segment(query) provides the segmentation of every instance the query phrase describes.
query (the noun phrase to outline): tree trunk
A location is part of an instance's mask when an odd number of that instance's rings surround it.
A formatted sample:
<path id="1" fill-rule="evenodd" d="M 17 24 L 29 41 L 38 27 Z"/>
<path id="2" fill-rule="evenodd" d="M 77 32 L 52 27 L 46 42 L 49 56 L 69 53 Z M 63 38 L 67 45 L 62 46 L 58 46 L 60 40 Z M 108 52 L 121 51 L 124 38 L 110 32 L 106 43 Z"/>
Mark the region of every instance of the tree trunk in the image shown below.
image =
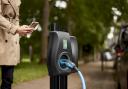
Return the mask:
<path id="1" fill-rule="evenodd" d="M 43 12 L 42 16 L 43 14 L 42 23 L 43 29 L 42 30 L 42 34 L 41 39 L 42 43 L 41 47 L 42 45 L 41 50 L 41 58 L 39 63 L 43 63 L 41 64 L 45 63 L 45 62 L 47 58 L 47 52 L 48 38 L 48 30 L 49 16 L 49 0 L 44 0 L 44 7 Z"/>
<path id="2" fill-rule="evenodd" d="M 79 56 L 80 60 L 83 60 L 83 52 L 81 44 L 79 47 Z"/>
<path id="3" fill-rule="evenodd" d="M 70 34 L 71 36 L 72 34 L 72 30 L 71 32 L 72 26 L 71 27 L 72 23 L 70 17 L 68 17 L 68 21 L 67 25 L 68 23 L 67 29 Z"/>
<path id="4" fill-rule="evenodd" d="M 71 32 L 72 26 L 72 20 L 70 14 L 71 10 L 72 10 L 71 6 L 71 2 L 73 1 L 69 0 L 68 3 L 67 10 L 66 11 L 67 13 L 66 14 L 68 19 L 67 20 L 67 30 L 70 34 L 71 36 L 72 34 L 72 30 Z"/>

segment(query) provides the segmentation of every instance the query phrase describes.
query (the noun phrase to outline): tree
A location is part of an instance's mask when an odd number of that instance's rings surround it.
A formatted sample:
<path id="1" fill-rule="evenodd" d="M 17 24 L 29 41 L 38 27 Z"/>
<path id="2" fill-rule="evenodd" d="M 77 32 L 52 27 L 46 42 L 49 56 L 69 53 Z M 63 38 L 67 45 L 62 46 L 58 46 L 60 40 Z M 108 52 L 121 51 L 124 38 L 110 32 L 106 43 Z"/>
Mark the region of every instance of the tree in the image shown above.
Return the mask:
<path id="1" fill-rule="evenodd" d="M 41 23 L 41 16 L 42 4 L 45 3 L 41 0 L 22 0 L 22 2 L 20 10 L 20 23 L 23 24 L 27 24 L 29 25 L 33 20 L 33 19 Z M 28 56 L 29 52 L 28 54 L 29 50 L 28 52 L 29 44 L 31 43 L 33 47 L 34 51 L 34 60 L 36 56 L 36 59 L 39 58 L 40 50 L 39 52 L 41 45 L 41 40 L 40 42 L 41 36 L 41 32 L 37 31 L 34 31 L 32 34 L 31 38 L 28 39 L 27 37 L 22 37 L 20 42 L 21 46 L 21 50 L 23 54 L 23 57 L 25 54 L 25 57 Z"/>
<path id="2" fill-rule="evenodd" d="M 72 31 L 73 34 L 77 36 L 79 44 L 80 45 L 82 46 L 83 45 L 89 44 L 93 46 L 93 47 L 97 47 L 103 44 L 103 42 L 106 36 L 106 33 L 110 30 L 108 29 L 111 24 L 112 19 L 111 8 L 111 2 L 110 2 L 107 0 L 97 0 L 96 2 L 93 0 L 88 0 L 90 1 L 84 0 L 74 0 L 72 1 L 70 0 L 70 5 L 68 6 L 70 6 L 68 10 L 68 15 L 70 18 L 71 22 L 73 22 Z M 107 3 L 109 4 L 104 4 Z"/>
<path id="3" fill-rule="evenodd" d="M 67 0 L 68 6 L 66 10 L 59 10 L 58 8 L 54 7 L 55 1 L 56 0 L 51 0 L 50 3 L 50 8 L 48 4 L 48 0 L 22 0 L 23 3 L 21 9 L 21 13 L 22 23 L 30 23 L 33 17 L 37 19 L 36 20 L 40 22 L 43 29 L 42 33 L 38 32 L 34 32 L 33 36 L 29 40 L 34 46 L 37 53 L 38 54 L 41 54 L 41 60 L 42 60 L 46 59 L 46 55 L 47 49 L 46 51 L 47 46 L 48 24 L 48 17 L 51 17 L 50 18 L 49 23 L 53 22 L 53 18 L 55 15 L 59 16 L 58 19 L 59 17 L 58 23 L 63 25 L 61 26 L 67 29 L 71 34 L 76 36 L 78 41 L 79 45 L 81 48 L 86 45 L 91 45 L 91 47 L 96 48 L 99 50 L 101 48 L 105 38 L 106 38 L 106 36 L 109 31 L 110 26 L 113 25 L 112 20 L 113 15 L 112 12 L 111 8 L 114 7 L 118 8 L 122 13 L 122 15 L 119 19 L 119 21 L 127 21 L 128 13 L 128 5 L 127 0 L 96 0 L 98 1 L 92 0 Z M 26 39 L 23 39 L 23 45 L 25 50 L 26 46 L 26 43 L 28 43 L 28 39 L 26 42 Z M 39 51 L 41 46 L 43 46 L 41 49 L 42 50 L 41 53 Z M 49 15 L 49 9 L 51 9 L 50 14 L 50 16 Z M 40 41 L 40 37 L 41 38 L 43 42 Z M 31 5 L 30 3 L 31 1 Z"/>
<path id="4" fill-rule="evenodd" d="M 43 13 L 42 24 L 43 28 L 42 35 L 42 41 L 41 52 L 41 56 L 40 63 L 44 63 L 44 60 L 48 59 L 47 58 L 47 52 L 48 38 L 48 30 L 49 16 L 49 0 L 44 0 L 44 6 L 43 11 L 42 15 Z"/>

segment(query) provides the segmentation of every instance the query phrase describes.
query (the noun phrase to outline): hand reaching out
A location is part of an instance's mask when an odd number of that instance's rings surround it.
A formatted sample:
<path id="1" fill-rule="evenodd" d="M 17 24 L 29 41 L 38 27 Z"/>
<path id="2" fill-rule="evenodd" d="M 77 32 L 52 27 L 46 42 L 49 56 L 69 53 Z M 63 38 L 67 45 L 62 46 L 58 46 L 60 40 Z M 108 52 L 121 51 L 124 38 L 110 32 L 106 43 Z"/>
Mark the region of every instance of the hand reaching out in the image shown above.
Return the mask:
<path id="1" fill-rule="evenodd" d="M 26 25 L 22 25 L 24 26 L 20 26 L 17 30 L 16 33 L 17 33 L 22 36 L 29 34 L 27 33 L 32 33 L 34 28 L 32 28 Z"/>

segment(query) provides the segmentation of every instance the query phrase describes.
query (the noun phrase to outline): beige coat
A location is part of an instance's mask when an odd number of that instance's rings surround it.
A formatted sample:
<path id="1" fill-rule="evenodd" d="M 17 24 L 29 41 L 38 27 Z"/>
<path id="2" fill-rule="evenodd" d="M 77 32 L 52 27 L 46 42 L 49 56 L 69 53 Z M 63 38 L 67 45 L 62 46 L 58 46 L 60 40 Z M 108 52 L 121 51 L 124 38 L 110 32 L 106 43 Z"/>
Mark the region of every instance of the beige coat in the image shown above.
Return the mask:
<path id="1" fill-rule="evenodd" d="M 19 35 L 14 33 L 16 32 L 18 25 L 19 27 L 19 7 L 21 3 L 20 0 L 0 0 L 0 65 L 17 65 L 19 63 L 20 53 L 19 37 Z"/>

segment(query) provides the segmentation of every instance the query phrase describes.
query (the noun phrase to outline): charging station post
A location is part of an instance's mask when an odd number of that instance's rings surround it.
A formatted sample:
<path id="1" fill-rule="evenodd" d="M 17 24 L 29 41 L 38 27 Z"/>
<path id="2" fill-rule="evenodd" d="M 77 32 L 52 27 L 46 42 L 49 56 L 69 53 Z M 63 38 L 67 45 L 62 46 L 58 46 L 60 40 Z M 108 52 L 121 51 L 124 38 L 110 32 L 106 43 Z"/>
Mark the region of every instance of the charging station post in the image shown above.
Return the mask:
<path id="1" fill-rule="evenodd" d="M 68 75 L 71 73 L 76 72 L 76 70 L 72 68 L 71 70 L 70 65 L 70 64 L 67 63 L 69 62 L 70 60 L 73 64 L 78 65 L 78 59 L 77 61 L 78 53 L 78 47 L 76 39 L 74 36 L 70 36 L 69 33 L 60 31 L 51 31 L 49 35 L 48 53 L 48 56 L 47 65 L 50 78 L 50 89 L 67 89 L 68 83 L 67 84 Z M 69 67 L 66 66 L 69 65 Z"/>

